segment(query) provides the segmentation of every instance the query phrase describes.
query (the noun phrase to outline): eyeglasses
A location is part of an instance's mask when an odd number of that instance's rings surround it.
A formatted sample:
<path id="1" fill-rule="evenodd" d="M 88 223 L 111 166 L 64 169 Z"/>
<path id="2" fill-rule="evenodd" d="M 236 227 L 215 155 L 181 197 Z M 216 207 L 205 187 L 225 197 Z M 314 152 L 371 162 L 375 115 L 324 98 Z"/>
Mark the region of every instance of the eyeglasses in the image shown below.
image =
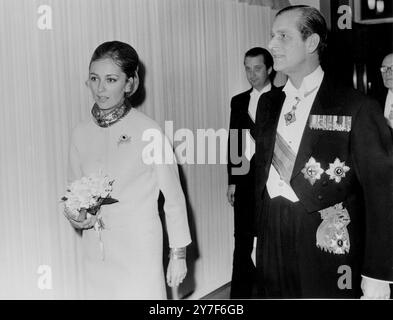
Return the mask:
<path id="1" fill-rule="evenodd" d="M 381 72 L 383 73 L 387 73 L 388 71 L 392 72 L 393 70 L 393 65 L 389 67 L 385 66 L 382 66 L 380 69 Z"/>

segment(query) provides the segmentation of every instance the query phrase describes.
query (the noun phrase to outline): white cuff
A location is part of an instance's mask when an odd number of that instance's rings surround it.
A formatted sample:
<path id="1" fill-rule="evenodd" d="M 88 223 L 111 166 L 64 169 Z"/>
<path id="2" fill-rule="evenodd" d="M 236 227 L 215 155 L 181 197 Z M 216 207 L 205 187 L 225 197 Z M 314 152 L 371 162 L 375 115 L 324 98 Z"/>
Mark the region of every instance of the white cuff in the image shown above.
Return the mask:
<path id="1" fill-rule="evenodd" d="M 369 277 L 362 275 L 361 274 L 362 278 L 365 278 L 380 282 L 388 283 L 393 284 L 393 282 L 391 281 L 382 280 L 374 278 Z"/>

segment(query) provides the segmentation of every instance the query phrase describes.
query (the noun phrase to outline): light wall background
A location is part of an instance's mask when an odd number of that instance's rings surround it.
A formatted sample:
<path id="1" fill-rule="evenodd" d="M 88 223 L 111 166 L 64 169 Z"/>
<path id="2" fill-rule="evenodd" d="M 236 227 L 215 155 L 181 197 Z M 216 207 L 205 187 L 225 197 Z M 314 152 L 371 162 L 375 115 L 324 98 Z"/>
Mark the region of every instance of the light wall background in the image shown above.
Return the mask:
<path id="1" fill-rule="evenodd" d="M 197 129 L 227 129 L 229 124 L 229 104 L 231 96 L 248 88 L 242 63 L 244 52 L 254 46 L 268 46 L 272 13 L 269 8 L 224 0 L 0 0 L 0 111 L 0 299 L 77 299 L 81 297 L 79 252 L 73 231 L 63 216 L 59 201 L 67 184 L 67 164 L 69 139 L 72 128 L 89 114 L 93 102 L 84 83 L 87 78 L 89 60 L 94 49 L 102 42 L 115 39 L 129 43 L 136 48 L 146 69 L 145 83 L 146 99 L 140 109 L 164 127 L 166 121 L 173 121 L 174 130 L 187 127 L 195 134 Z M 233 211 L 226 200 L 226 165 L 184 164 L 181 169 L 184 175 L 184 187 L 187 193 L 192 223 L 195 257 L 189 278 L 177 294 L 197 299 L 230 281 L 232 265 L 233 237 Z M 41 30 L 36 23 L 42 14 L 37 11 L 41 5 L 49 5 L 52 15 L 52 30 Z"/>
<path id="2" fill-rule="evenodd" d="M 4 298 L 67 299 L 80 297 L 80 268 L 74 234 L 63 216 L 59 202 L 67 183 L 68 142 L 72 128 L 81 120 L 89 116 L 92 101 L 84 83 L 87 78 L 89 60 L 94 49 L 102 42 L 115 39 L 132 44 L 137 50 L 146 69 L 145 83 L 146 99 L 140 109 L 164 126 L 165 121 L 173 121 L 174 131 L 180 128 L 188 128 L 195 134 L 197 129 L 219 129 L 228 127 L 230 96 L 248 88 L 242 64 L 244 51 L 253 46 L 266 46 L 271 22 L 268 8 L 220 0 L 3 0 L 0 3 L 0 59 L 1 63 L 0 90 L 2 115 L 0 119 L 0 178 L 0 212 L 2 220 L 0 227 L 0 296 Z M 198 254 L 192 268 L 192 277 L 180 291 L 180 296 L 194 291 L 190 298 L 199 298 L 226 283 L 230 280 L 233 244 L 233 213 L 225 198 L 227 180 L 225 165 L 185 164 L 182 168 L 194 229 L 194 241 Z M 36 24 L 42 14 L 36 12 L 41 5 L 48 5 L 52 11 L 52 30 L 40 30 Z M 38 286 L 47 275 L 47 266 L 51 267 L 52 289 L 41 290 Z"/>

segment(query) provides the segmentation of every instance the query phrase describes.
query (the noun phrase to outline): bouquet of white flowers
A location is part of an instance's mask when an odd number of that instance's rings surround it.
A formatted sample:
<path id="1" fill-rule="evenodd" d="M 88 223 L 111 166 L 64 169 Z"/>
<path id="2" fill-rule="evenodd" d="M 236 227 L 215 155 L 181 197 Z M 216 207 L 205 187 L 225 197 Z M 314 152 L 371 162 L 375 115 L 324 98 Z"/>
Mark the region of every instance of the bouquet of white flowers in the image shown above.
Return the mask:
<path id="1" fill-rule="evenodd" d="M 112 191 L 112 185 L 114 181 L 100 172 L 97 174 L 93 174 L 75 181 L 68 187 L 65 195 L 61 199 L 64 203 L 68 218 L 74 220 L 77 222 L 82 222 L 91 215 L 97 215 L 97 218 L 94 227 L 98 235 L 102 256 L 103 261 L 104 259 L 104 249 L 103 242 L 101 238 L 101 232 L 104 228 L 104 224 L 100 215 L 99 214 L 99 210 L 101 206 L 118 202 L 118 200 L 111 198 L 110 194 Z"/>
<path id="2" fill-rule="evenodd" d="M 102 205 L 111 204 L 119 201 L 118 200 L 111 198 L 110 194 L 112 191 L 112 185 L 114 181 L 100 172 L 100 173 L 87 176 L 75 181 L 68 187 L 65 195 L 61 198 L 70 217 L 76 221 L 80 222 L 86 219 L 87 214 L 96 215 Z"/>

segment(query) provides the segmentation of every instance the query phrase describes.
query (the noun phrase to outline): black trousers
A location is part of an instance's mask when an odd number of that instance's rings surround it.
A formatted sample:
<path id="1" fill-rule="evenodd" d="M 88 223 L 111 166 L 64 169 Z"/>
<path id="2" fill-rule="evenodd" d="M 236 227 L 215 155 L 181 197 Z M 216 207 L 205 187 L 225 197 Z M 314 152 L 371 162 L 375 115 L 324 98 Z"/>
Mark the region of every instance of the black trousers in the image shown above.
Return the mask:
<path id="1" fill-rule="evenodd" d="M 258 298 L 357 298 L 361 297 L 360 280 L 361 282 L 359 255 L 352 246 L 349 253 L 344 255 L 325 252 L 316 246 L 316 231 L 322 221 L 319 212 L 308 213 L 300 202 L 293 203 L 285 198 L 279 197 L 271 199 L 265 190 L 264 199 L 264 206 L 262 214 L 258 219 L 258 224 L 262 227 L 258 233 L 257 256 L 257 270 Z"/>
<path id="2" fill-rule="evenodd" d="M 254 234 L 253 230 L 254 226 L 254 207 L 255 205 L 254 188 L 251 180 L 251 183 L 240 184 L 236 186 L 234 209 L 234 222 L 235 228 L 234 234 L 235 244 L 233 256 L 233 266 L 230 297 L 232 299 L 247 299 L 252 297 L 253 289 L 255 285 L 255 279 L 256 269 L 252 261 L 251 256 L 253 245 Z"/>

